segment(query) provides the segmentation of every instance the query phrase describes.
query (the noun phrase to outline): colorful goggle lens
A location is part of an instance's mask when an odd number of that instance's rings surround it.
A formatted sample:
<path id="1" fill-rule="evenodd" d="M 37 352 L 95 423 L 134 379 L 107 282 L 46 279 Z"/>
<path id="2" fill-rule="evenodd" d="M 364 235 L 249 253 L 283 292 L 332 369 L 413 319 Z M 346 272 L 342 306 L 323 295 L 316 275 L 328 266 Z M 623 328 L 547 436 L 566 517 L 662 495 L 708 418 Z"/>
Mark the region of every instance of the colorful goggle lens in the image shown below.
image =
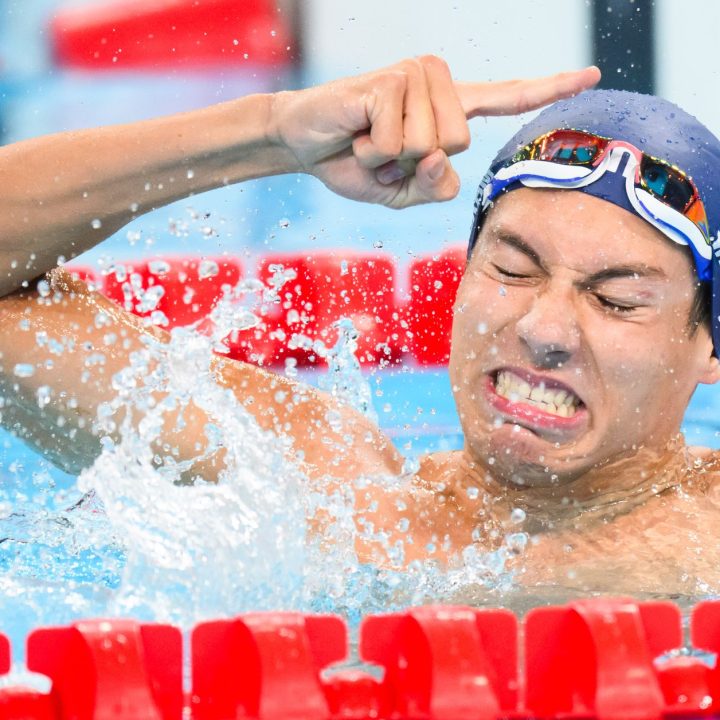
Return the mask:
<path id="1" fill-rule="evenodd" d="M 639 185 L 665 204 L 681 213 L 694 223 L 703 233 L 709 243 L 709 237 L 707 215 L 698 191 L 691 178 L 677 168 L 662 160 L 640 152 Z M 538 138 L 517 153 L 513 158 L 513 162 L 525 160 L 540 160 L 570 165 L 578 165 L 592 168 L 598 165 L 611 147 L 618 143 L 614 140 L 581 131 L 571 130 L 555 130 Z"/>

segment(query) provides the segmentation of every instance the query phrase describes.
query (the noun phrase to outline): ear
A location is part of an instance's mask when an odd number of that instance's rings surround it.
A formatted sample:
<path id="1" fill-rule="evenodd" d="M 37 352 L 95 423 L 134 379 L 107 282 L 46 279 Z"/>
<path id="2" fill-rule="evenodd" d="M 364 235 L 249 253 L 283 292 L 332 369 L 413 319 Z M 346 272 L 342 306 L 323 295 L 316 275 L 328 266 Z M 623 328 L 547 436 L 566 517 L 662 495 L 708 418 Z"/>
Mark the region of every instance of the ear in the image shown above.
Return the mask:
<path id="1" fill-rule="evenodd" d="M 716 355 L 712 344 L 712 340 L 708 337 L 708 344 L 702 343 L 705 347 L 706 353 L 705 359 L 701 361 L 700 372 L 698 382 L 704 384 L 714 384 L 720 381 L 720 361 Z"/>

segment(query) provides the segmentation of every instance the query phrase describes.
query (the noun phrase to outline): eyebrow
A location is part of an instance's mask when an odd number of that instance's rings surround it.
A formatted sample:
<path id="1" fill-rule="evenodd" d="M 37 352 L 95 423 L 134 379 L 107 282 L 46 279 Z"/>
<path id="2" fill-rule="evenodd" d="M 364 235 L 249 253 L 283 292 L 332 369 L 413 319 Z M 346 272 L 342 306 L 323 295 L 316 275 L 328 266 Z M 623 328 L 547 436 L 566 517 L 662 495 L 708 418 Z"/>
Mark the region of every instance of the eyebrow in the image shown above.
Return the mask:
<path id="1" fill-rule="evenodd" d="M 637 277 L 663 280 L 668 278 L 666 274 L 662 269 L 656 267 L 643 264 L 628 264 L 609 267 L 591 275 L 582 282 L 587 286 L 596 286 L 608 281 Z"/>
<path id="2" fill-rule="evenodd" d="M 636 264 L 631 263 L 605 268 L 585 278 L 580 284 L 586 287 L 593 287 L 612 280 L 632 278 L 636 277 L 663 280 L 667 279 L 667 275 L 661 268 L 641 263 Z M 496 240 L 514 248 L 525 255 L 540 267 L 544 269 L 544 265 L 538 253 L 528 244 L 515 234 L 502 231 L 496 235 Z"/>
<path id="3" fill-rule="evenodd" d="M 527 256 L 536 264 L 540 267 L 545 268 L 537 252 L 529 245 L 519 237 L 511 233 L 504 231 L 500 231 L 496 236 L 497 241 L 504 243 L 514 248 Z"/>

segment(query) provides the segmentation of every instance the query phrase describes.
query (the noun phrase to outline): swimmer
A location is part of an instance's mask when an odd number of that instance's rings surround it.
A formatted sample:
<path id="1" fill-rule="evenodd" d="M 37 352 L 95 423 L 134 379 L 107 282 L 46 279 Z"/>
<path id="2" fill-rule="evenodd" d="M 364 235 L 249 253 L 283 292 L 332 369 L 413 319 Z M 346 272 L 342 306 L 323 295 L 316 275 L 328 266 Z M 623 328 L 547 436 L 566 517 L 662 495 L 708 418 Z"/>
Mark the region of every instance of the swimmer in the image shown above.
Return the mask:
<path id="1" fill-rule="evenodd" d="M 720 367 L 712 346 L 718 307 L 712 308 L 713 282 L 719 282 L 709 243 L 720 228 L 720 143 L 694 119 L 657 98 L 586 92 L 600 77 L 595 67 L 541 79 L 499 83 L 456 83 L 442 59 L 424 56 L 372 73 L 301 91 L 252 96 L 192 112 L 133 124 L 41 137 L 0 149 L 0 172 L 5 180 L 0 201 L 0 288 L 3 424 L 68 472 L 78 473 L 100 455 L 102 438 L 91 430 L 100 404 L 112 398 L 110 378 L 126 366 L 145 333 L 166 337 L 55 268 L 59 257 L 70 259 L 102 241 L 137 216 L 181 197 L 251 178 L 291 172 L 311 173 L 344 197 L 398 208 L 455 197 L 460 182 L 448 158 L 469 147 L 468 120 L 476 116 L 518 113 L 560 100 L 528 125 L 501 150 L 481 185 L 468 262 L 455 304 L 450 375 L 465 439 L 463 450 L 424 457 L 412 485 L 394 495 L 370 488 L 358 501 L 358 515 L 384 529 L 410 521 L 405 560 L 453 561 L 453 553 L 475 541 L 483 551 L 496 548 L 507 532 L 521 530 L 533 538 L 523 556 L 522 581 L 528 585 L 574 583 L 583 590 L 697 592 L 701 582 L 720 588 L 720 556 L 714 529 L 718 516 L 718 454 L 684 445 L 679 424 L 696 385 L 718 382 Z M 302 402 L 279 402 L 299 389 L 294 381 L 244 363 L 217 359 L 216 382 L 231 389 L 262 427 L 287 437 L 307 476 L 350 481 L 359 475 L 401 474 L 404 460 L 375 425 L 317 390 L 302 389 Z M 197 407 L 184 415 L 184 425 L 168 414 L 163 441 L 180 461 L 197 458 L 208 417 Z M 47 366 L 34 338 L 72 339 L 75 350 L 55 355 Z M 224 463 L 221 451 L 194 464 L 188 476 L 214 480 Z M 57 294 L 52 302 L 38 303 L 38 279 L 46 277 Z M 107 345 L 108 329 L 93 322 L 101 309 L 123 341 Z M 358 548 L 363 560 L 383 563 L 382 550 L 368 542 Z M 11 369 L 33 356 L 38 370 L 29 377 L 16 377 Z M 35 394 L 43 384 L 54 388 L 51 402 L 39 408 Z M 104 366 L 85 367 L 89 352 L 103 352 Z"/>

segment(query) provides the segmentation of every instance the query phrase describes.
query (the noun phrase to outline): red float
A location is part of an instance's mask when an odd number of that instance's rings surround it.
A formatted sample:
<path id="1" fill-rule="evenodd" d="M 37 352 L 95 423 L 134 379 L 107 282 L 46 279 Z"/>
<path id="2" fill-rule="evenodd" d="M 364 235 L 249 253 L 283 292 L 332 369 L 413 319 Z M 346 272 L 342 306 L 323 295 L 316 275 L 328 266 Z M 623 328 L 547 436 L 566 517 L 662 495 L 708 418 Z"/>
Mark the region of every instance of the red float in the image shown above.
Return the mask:
<path id="1" fill-rule="evenodd" d="M 290 33 L 284 17 L 271 0 L 106 0 L 79 6 L 70 5 L 57 11 L 51 25 L 51 40 L 56 62 L 62 67 L 89 70 L 126 70 L 155 71 L 165 69 L 195 70 L 216 67 L 259 65 L 279 66 L 288 64 L 292 56 Z"/>

